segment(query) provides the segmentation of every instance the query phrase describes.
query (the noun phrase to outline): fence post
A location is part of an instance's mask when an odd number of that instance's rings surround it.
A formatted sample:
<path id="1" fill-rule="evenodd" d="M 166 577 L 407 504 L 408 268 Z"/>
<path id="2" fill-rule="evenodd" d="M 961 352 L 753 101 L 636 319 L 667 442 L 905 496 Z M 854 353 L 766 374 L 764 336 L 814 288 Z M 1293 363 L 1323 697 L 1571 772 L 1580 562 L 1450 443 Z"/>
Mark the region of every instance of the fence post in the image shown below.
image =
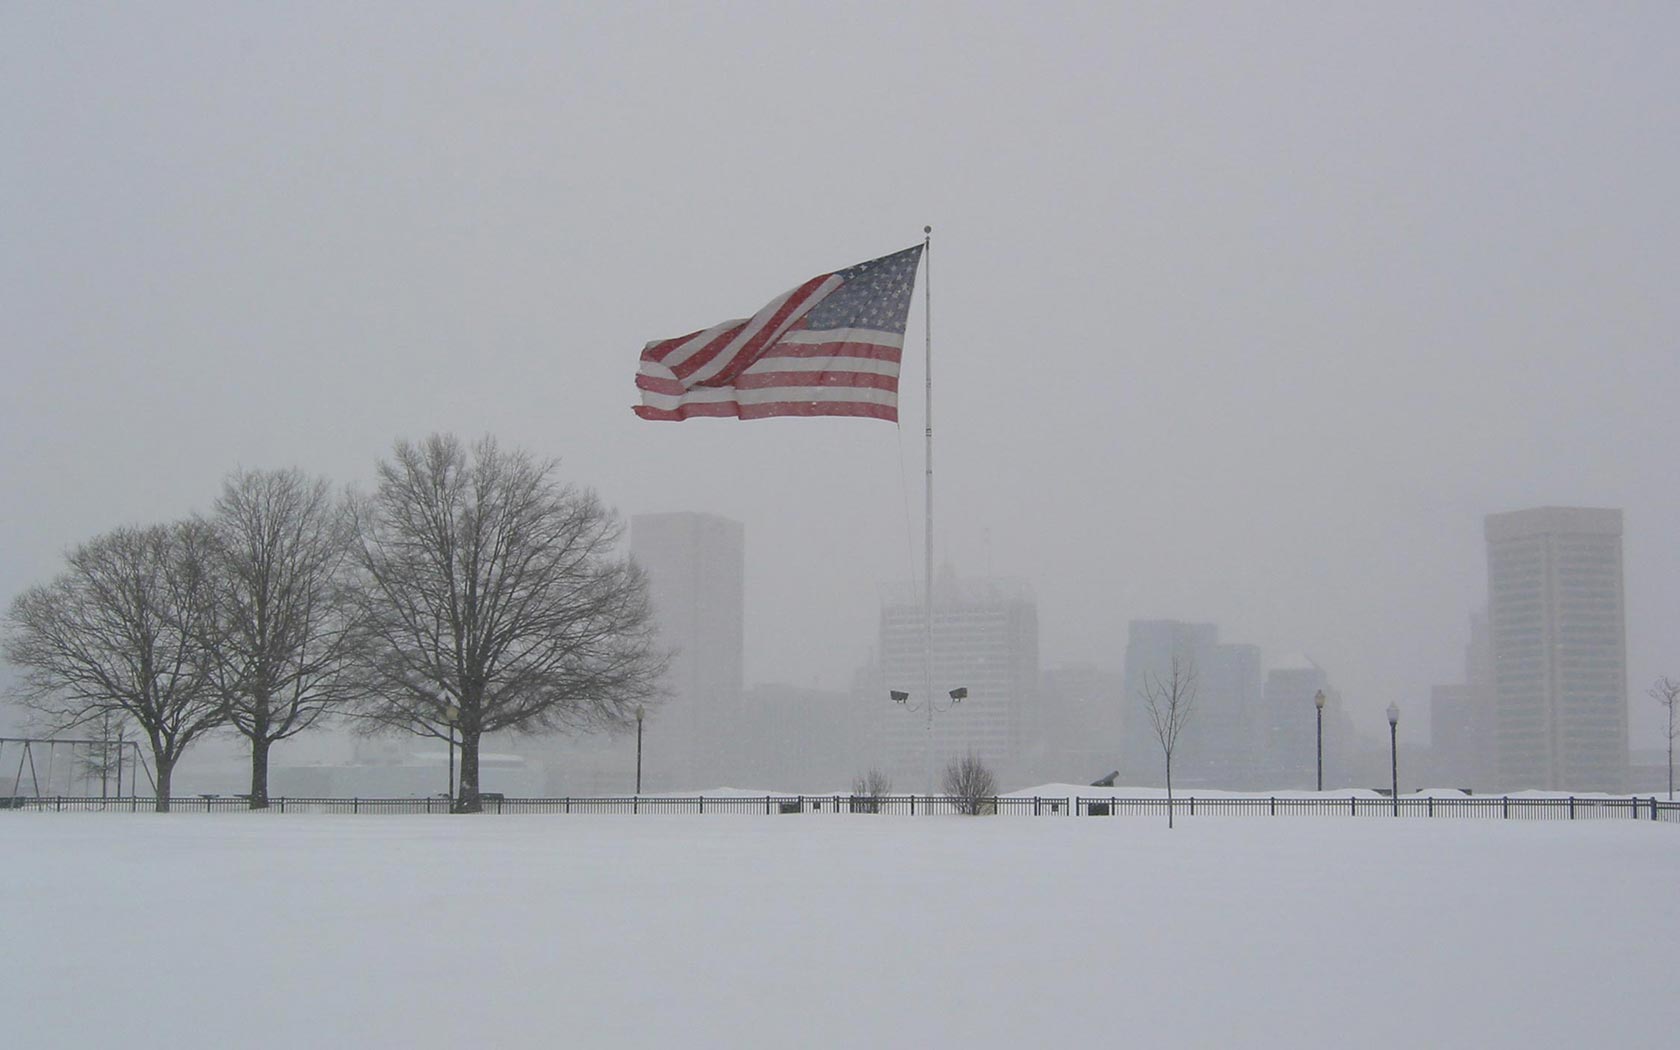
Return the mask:
<path id="1" fill-rule="evenodd" d="M 1651 813 L 1651 818 L 1654 822 L 1658 819 L 1657 814 L 1657 800 L 1654 795 L 1650 797 Z"/>
<path id="2" fill-rule="evenodd" d="M 1502 819 L 1509 819 L 1509 796 L 1502 796 Z"/>
<path id="3" fill-rule="evenodd" d="M 1350 796 L 1350 815 L 1357 816 L 1357 796 Z"/>
<path id="4" fill-rule="evenodd" d="M 765 812 L 767 816 L 771 813 L 771 798 L 768 794 L 765 798 Z"/>
<path id="5" fill-rule="evenodd" d="M 1193 816 L 1195 813 L 1195 801 L 1194 796 L 1189 796 L 1189 815 Z"/>
<path id="6" fill-rule="evenodd" d="M 699 796 L 698 813 L 703 814 L 704 812 L 704 795 Z"/>
<path id="7" fill-rule="evenodd" d="M 1276 815 L 1276 799 L 1274 795 L 1269 798 L 1269 815 L 1274 816 Z"/>

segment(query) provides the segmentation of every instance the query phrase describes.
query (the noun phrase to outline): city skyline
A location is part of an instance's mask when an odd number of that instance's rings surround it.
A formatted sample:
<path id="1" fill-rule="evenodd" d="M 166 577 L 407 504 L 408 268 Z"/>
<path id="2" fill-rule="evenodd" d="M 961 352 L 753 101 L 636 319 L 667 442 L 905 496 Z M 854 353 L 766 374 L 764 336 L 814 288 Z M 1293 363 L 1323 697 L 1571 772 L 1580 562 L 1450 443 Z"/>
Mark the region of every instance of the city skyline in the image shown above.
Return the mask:
<path id="1" fill-rule="evenodd" d="M 892 34 L 856 11 L 809 8 L 762 20 L 740 9 L 703 20 L 541 9 L 480 20 L 433 10 L 391 27 L 369 13 L 241 7 L 187 25 L 135 6 L 96 13 L 37 6 L 5 13 L 0 126 L 21 157 L 0 268 L 4 346 L 0 601 L 52 576 L 65 546 L 121 524 L 169 520 L 207 505 L 228 469 L 292 466 L 365 487 L 394 438 L 445 430 L 531 449 L 629 515 L 687 508 L 740 520 L 761 548 L 747 580 L 746 677 L 843 690 L 874 637 L 879 581 L 920 577 L 921 399 L 905 396 L 903 425 L 843 418 L 650 424 L 635 417 L 632 375 L 645 341 L 753 308 L 796 281 L 934 237 L 903 341 L 918 350 L 929 333 L 921 295 L 932 284 L 937 563 L 1036 581 L 1046 662 L 1114 664 L 1129 620 L 1209 621 L 1272 654 L 1305 651 L 1333 671 L 1361 724 L 1379 724 L 1390 700 L 1412 710 L 1459 670 L 1463 617 L 1483 591 L 1481 517 L 1504 508 L 1566 504 L 1624 509 L 1630 683 L 1671 674 L 1680 623 L 1680 500 L 1668 451 L 1680 444 L 1676 212 L 1672 8 L 1548 9 L 1519 19 L 1499 9 L 1423 10 L 1006 9 L 967 13 L 961 35 L 932 7 L 895 11 Z M 855 83 L 860 55 L 877 76 L 834 127 L 889 162 L 847 165 L 727 130 L 792 127 L 809 115 L 791 96 L 761 90 L 764 76 Z M 762 59 L 677 70 L 667 56 L 716 54 L 721 45 Z M 900 387 L 918 393 L 927 377 L 919 354 L 906 353 Z M 773 38 L 832 41 L 815 55 L 756 44 Z M 1632 704 L 1634 739 L 1655 728 L 1657 713 Z"/>

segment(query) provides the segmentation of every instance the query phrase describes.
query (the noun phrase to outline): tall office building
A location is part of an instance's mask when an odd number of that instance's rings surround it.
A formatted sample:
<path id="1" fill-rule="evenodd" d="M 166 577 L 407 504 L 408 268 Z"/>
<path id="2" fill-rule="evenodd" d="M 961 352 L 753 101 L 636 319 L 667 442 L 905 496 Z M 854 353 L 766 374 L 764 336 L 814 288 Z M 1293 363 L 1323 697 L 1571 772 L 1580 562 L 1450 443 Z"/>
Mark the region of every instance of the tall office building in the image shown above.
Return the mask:
<path id="1" fill-rule="evenodd" d="M 1495 677 L 1495 744 L 1500 788 L 1617 792 L 1625 789 L 1627 770 L 1627 705 L 1621 511 L 1612 509 L 1540 508 L 1490 515 L 1484 523 L 1488 550 L 1489 610 Z"/>
<path id="2" fill-rule="evenodd" d="M 1023 582 L 995 579 L 959 579 L 948 568 L 934 583 L 932 690 L 936 703 L 931 740 L 935 779 L 951 759 L 972 752 L 987 762 L 1005 785 L 1019 779 L 1023 745 L 1035 717 L 1035 692 L 1039 675 L 1037 609 L 1032 593 Z M 880 734 L 890 772 L 899 790 L 925 791 L 929 736 L 926 714 L 908 708 L 928 702 L 924 680 L 925 622 L 919 587 L 891 588 L 882 607 L 880 635 L 880 667 L 886 688 L 910 693 L 910 704 L 899 705 L 882 698 Z M 948 692 L 960 686 L 968 690 L 967 698 L 949 710 Z"/>
<path id="3" fill-rule="evenodd" d="M 732 740 L 740 718 L 743 687 L 744 529 L 740 523 L 710 514 L 684 512 L 638 515 L 631 519 L 631 557 L 646 571 L 661 645 L 674 652 L 665 683 L 671 696 L 648 716 L 644 736 L 644 790 L 701 789 L 724 785 L 732 773 Z"/>

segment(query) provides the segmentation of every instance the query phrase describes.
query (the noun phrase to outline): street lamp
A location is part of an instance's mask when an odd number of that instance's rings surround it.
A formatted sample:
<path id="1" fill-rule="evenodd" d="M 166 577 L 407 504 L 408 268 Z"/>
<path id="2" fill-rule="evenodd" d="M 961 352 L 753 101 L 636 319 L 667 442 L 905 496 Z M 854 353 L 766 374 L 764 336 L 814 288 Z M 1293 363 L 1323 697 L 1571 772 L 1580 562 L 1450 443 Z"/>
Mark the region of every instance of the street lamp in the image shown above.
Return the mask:
<path id="1" fill-rule="evenodd" d="M 645 712 L 643 705 L 638 704 L 635 709 L 635 715 L 637 726 L 636 776 L 635 787 L 635 794 L 640 796 L 642 781 L 642 759 L 643 727 Z"/>
<path id="2" fill-rule="evenodd" d="M 1393 800 L 1393 812 L 1394 816 L 1399 816 L 1397 765 L 1397 724 L 1399 716 L 1399 710 L 1396 704 L 1391 702 L 1386 711 L 1391 733 L 1391 796 Z"/>
<path id="3" fill-rule="evenodd" d="M 459 708 L 454 705 L 447 705 L 444 710 L 448 742 L 448 795 L 451 810 L 455 809 L 455 746 L 454 735 L 459 716 Z"/>
<path id="4" fill-rule="evenodd" d="M 1321 688 L 1316 693 L 1314 699 L 1316 710 L 1317 732 L 1317 791 L 1323 793 L 1323 744 L 1322 721 L 1326 698 L 1325 694 Z"/>

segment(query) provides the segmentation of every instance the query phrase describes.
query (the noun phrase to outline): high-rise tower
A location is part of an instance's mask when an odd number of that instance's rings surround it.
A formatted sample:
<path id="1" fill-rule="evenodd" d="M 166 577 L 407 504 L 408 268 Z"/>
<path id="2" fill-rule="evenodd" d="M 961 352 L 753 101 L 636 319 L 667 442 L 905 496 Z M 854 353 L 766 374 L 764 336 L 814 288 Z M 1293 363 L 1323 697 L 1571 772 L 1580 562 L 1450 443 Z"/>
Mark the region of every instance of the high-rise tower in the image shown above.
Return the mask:
<path id="1" fill-rule="evenodd" d="M 660 645 L 674 652 L 665 682 L 671 696 L 647 717 L 644 790 L 701 789 L 723 785 L 731 772 L 729 743 L 741 709 L 743 685 L 744 531 L 740 523 L 712 514 L 681 512 L 638 515 L 631 519 L 631 557 L 647 572 Z"/>
<path id="2" fill-rule="evenodd" d="M 1489 515 L 1484 525 L 1488 549 L 1489 611 L 1495 679 L 1495 745 L 1500 788 L 1616 792 L 1625 789 L 1627 762 L 1627 707 L 1621 511 L 1612 509 L 1541 508 Z"/>

